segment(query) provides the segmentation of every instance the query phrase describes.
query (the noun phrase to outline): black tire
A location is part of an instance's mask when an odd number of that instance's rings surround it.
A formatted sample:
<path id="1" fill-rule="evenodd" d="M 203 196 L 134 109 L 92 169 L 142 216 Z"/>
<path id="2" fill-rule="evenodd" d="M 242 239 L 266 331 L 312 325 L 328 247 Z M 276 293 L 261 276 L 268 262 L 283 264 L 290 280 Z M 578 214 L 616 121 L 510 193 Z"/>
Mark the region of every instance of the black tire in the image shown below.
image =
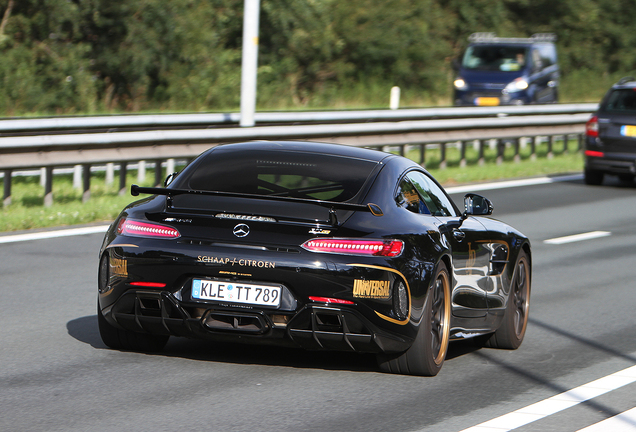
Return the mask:
<path id="1" fill-rule="evenodd" d="M 97 308 L 97 314 L 99 333 L 104 344 L 113 349 L 124 350 L 147 352 L 153 352 L 160 351 L 165 347 L 170 335 L 154 335 L 143 333 L 134 332 L 117 328 L 108 323 L 102 312 L 98 301 Z M 103 293 L 109 280 L 108 270 L 109 272 L 108 257 L 105 253 L 100 262 L 98 278 L 99 291 Z"/>
<path id="2" fill-rule="evenodd" d="M 632 184 L 634 180 L 634 176 L 630 174 L 619 174 L 618 177 L 620 182 L 624 184 Z"/>
<path id="3" fill-rule="evenodd" d="M 516 262 L 507 305 L 505 314 L 501 325 L 490 337 L 484 345 L 493 348 L 512 349 L 517 349 L 521 344 L 524 338 L 528 321 L 529 304 L 531 287 L 531 276 L 529 262 L 526 253 L 522 251 L 519 256 Z"/>
<path id="4" fill-rule="evenodd" d="M 451 307 L 450 296 L 450 278 L 448 270 L 444 264 L 440 263 L 434 278 L 425 303 L 424 312 L 415 340 L 410 348 L 403 353 L 396 355 L 390 355 L 382 354 L 378 355 L 378 363 L 382 372 L 427 376 L 436 376 L 441 369 L 447 353 L 449 340 Z"/>
<path id="5" fill-rule="evenodd" d="M 584 180 L 587 185 L 601 185 L 603 181 L 604 175 L 605 174 L 601 171 L 593 170 L 589 169 L 585 169 L 584 174 Z"/>

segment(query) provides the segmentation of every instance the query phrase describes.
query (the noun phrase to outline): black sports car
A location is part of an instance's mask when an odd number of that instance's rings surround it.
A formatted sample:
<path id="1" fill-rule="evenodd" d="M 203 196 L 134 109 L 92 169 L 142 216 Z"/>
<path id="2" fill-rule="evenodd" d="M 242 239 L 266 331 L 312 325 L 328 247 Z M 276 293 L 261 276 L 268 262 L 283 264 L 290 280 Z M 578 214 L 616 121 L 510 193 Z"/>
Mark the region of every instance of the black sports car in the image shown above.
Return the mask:
<path id="1" fill-rule="evenodd" d="M 252 142 L 215 146 L 199 156 L 177 175 L 169 175 L 164 188 L 132 187 L 132 194 L 153 194 L 126 207 L 107 232 L 100 252 L 98 318 L 100 334 L 105 344 L 114 349 L 153 351 L 163 349 L 170 335 L 252 343 L 285 344 L 313 350 L 341 350 L 376 353 L 382 371 L 432 376 L 440 372 L 450 340 L 472 338 L 487 346 L 516 349 L 523 339 L 527 325 L 531 279 L 531 250 L 528 238 L 504 223 L 488 218 L 494 208 L 488 200 L 472 193 L 465 197 L 465 212 L 460 211 L 437 182 L 423 168 L 409 159 L 378 151 L 338 145 L 301 142 Z"/>

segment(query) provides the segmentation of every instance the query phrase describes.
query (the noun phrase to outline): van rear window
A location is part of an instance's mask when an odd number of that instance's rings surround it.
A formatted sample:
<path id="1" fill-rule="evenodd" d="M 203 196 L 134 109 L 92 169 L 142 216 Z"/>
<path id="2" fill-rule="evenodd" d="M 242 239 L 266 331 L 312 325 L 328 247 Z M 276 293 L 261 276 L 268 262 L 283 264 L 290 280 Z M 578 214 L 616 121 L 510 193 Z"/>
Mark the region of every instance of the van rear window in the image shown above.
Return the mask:
<path id="1" fill-rule="evenodd" d="M 615 89 L 610 93 L 601 108 L 601 111 L 610 112 L 617 112 L 632 113 L 636 112 L 636 89 Z"/>

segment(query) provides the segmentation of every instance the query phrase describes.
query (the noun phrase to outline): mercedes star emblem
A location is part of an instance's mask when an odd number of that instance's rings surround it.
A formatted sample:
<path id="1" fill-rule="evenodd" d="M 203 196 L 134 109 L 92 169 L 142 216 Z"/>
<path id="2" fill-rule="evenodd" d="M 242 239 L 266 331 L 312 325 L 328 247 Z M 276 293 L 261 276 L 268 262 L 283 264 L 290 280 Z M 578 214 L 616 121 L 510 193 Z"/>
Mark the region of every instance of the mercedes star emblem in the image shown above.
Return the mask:
<path id="1" fill-rule="evenodd" d="M 250 229 L 248 225 L 244 224 L 239 224 L 234 227 L 233 232 L 235 236 L 240 237 L 244 237 L 248 235 L 250 231 Z"/>

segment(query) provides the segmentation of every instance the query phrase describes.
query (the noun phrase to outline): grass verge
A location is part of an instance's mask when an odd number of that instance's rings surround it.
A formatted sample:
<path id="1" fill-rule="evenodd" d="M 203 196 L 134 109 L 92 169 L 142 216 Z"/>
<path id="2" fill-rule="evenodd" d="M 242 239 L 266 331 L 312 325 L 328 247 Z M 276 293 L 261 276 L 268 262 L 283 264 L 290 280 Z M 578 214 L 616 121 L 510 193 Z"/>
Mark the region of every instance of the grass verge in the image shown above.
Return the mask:
<path id="1" fill-rule="evenodd" d="M 40 184 L 39 176 L 14 177 L 12 184 L 12 203 L 1 208 L 0 232 L 100 222 L 111 222 L 117 216 L 124 206 L 137 199 L 128 193 L 120 197 L 117 186 L 106 184 L 104 173 L 93 173 L 91 180 L 90 200 L 82 204 L 82 191 L 73 188 L 72 175 L 56 175 L 53 184 L 54 204 L 48 208 L 44 206 L 44 189 Z M 446 150 L 446 167 L 442 169 L 441 152 L 439 148 L 426 148 L 424 165 L 439 182 L 446 186 L 512 178 L 529 177 L 541 175 L 581 172 L 583 168 L 583 158 L 578 150 L 576 141 L 571 140 L 566 143 L 562 142 L 555 143 L 552 156 L 548 156 L 548 143 L 538 144 L 533 157 L 530 145 L 521 147 L 518 157 L 515 157 L 515 147 L 507 144 L 503 159 L 498 161 L 496 148 L 487 147 L 484 152 L 483 162 L 479 160 L 479 152 L 472 146 L 467 147 L 465 160 L 466 167 L 462 167 L 459 148 L 449 146 Z M 151 186 L 155 175 L 151 169 L 146 172 L 146 180 L 139 182 L 136 171 L 130 170 L 127 179 L 127 186 L 135 183 L 145 186 Z M 418 146 L 408 148 L 406 156 L 421 164 L 421 154 Z M 395 152 L 399 151 L 395 149 L 386 149 Z"/>

